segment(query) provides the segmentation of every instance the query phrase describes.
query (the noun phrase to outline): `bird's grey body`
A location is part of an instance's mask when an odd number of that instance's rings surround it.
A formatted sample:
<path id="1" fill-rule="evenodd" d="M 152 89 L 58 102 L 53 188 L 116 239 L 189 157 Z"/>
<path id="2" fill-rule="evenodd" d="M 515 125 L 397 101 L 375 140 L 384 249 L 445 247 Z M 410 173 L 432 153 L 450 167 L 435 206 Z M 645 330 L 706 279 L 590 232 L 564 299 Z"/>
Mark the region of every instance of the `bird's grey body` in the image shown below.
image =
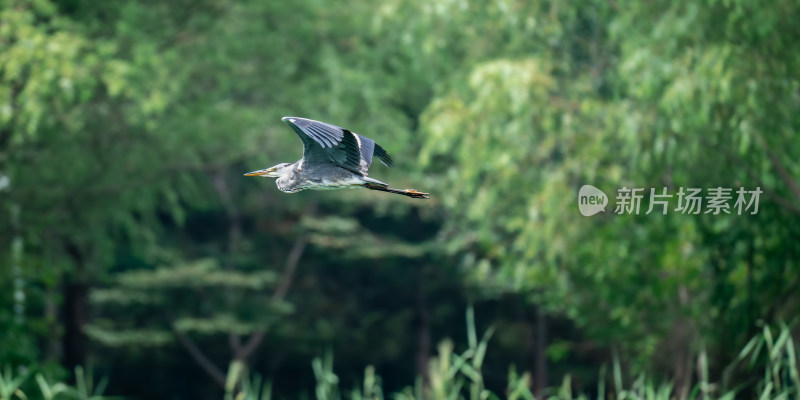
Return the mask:
<path id="1" fill-rule="evenodd" d="M 281 119 L 291 126 L 301 139 L 304 145 L 303 157 L 295 163 L 282 163 L 270 168 L 251 172 L 247 176 L 277 177 L 276 184 L 279 190 L 289 193 L 305 190 L 324 190 L 359 187 L 400 194 L 416 198 L 427 198 L 429 194 L 410 189 L 401 190 L 389 188 L 387 183 L 367 177 L 367 172 L 372 163 L 373 157 L 377 157 L 385 166 L 393 166 L 393 161 L 386 151 L 372 140 L 341 127 L 314 120 L 296 117 L 285 117 Z"/>
<path id="2" fill-rule="evenodd" d="M 311 190 L 328 190 L 357 187 L 367 183 L 372 183 L 382 185 L 388 185 L 382 182 L 337 166 L 326 164 L 317 164 L 305 165 L 302 159 L 289 165 L 281 176 L 276 179 L 276 185 L 282 192 L 292 193 L 308 189 Z"/>

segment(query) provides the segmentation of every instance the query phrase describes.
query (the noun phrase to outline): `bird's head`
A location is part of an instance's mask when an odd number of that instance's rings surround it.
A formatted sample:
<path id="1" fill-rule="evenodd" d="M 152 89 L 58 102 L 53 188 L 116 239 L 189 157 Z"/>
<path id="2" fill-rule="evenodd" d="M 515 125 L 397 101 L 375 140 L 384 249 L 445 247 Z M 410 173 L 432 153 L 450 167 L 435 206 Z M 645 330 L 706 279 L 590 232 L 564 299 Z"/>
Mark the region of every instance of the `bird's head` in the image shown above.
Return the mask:
<path id="1" fill-rule="evenodd" d="M 284 172 L 291 167 L 292 163 L 281 163 L 269 168 L 254 171 L 250 172 L 244 174 L 244 176 L 259 176 L 277 178 L 282 176 Z"/>

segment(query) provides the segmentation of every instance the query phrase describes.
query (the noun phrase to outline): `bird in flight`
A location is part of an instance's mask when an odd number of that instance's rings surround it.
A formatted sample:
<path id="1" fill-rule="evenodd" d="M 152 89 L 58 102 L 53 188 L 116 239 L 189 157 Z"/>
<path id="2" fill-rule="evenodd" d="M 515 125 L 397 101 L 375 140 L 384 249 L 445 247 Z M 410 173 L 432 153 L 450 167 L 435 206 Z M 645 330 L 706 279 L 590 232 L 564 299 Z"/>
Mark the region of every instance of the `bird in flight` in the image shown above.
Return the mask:
<path id="1" fill-rule="evenodd" d="M 318 121 L 296 117 L 285 117 L 281 120 L 285 122 L 297 133 L 304 145 L 302 158 L 295 163 L 281 163 L 272 167 L 246 173 L 245 176 L 259 176 L 276 178 L 276 186 L 283 192 L 292 193 L 308 189 L 313 190 L 322 190 L 361 187 L 373 190 L 399 194 L 414 198 L 427 199 L 430 194 L 411 189 L 396 189 L 381 181 L 367 177 L 367 172 L 372 163 L 373 156 L 378 158 L 380 162 L 388 167 L 393 165 L 392 159 L 384 149 L 372 140 L 341 127 Z"/>

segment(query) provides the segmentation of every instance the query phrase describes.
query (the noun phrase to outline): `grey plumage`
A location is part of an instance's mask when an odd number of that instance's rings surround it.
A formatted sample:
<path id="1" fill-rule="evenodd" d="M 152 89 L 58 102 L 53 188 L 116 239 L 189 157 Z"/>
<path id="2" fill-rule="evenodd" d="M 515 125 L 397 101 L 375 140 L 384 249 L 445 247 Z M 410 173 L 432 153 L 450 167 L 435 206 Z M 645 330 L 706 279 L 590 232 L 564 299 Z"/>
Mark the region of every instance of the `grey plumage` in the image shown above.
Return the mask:
<path id="1" fill-rule="evenodd" d="M 383 164 L 390 167 L 395 163 L 385 150 L 371 139 L 335 125 L 299 117 L 285 117 L 281 118 L 297 133 L 304 145 L 303 157 L 295 163 L 282 163 L 273 167 L 247 173 L 246 176 L 256 176 L 275 177 L 278 188 L 282 191 L 290 193 L 308 189 L 315 190 L 337 189 L 351 187 L 360 187 L 404 195 L 415 198 L 429 198 L 428 194 L 411 189 L 404 190 L 389 188 L 387 183 L 367 177 L 367 173 L 375 156 Z"/>

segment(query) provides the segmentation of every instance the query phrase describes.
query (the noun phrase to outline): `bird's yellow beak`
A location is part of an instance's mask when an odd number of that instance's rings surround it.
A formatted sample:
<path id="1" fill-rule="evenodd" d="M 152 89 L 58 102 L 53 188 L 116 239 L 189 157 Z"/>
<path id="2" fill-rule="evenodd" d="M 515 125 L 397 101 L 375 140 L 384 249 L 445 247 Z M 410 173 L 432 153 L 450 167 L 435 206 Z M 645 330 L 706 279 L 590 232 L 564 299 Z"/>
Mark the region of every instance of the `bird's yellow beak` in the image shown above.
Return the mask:
<path id="1" fill-rule="evenodd" d="M 271 168 L 265 169 L 249 172 L 244 174 L 244 176 L 263 176 L 276 171 L 276 168 Z"/>

